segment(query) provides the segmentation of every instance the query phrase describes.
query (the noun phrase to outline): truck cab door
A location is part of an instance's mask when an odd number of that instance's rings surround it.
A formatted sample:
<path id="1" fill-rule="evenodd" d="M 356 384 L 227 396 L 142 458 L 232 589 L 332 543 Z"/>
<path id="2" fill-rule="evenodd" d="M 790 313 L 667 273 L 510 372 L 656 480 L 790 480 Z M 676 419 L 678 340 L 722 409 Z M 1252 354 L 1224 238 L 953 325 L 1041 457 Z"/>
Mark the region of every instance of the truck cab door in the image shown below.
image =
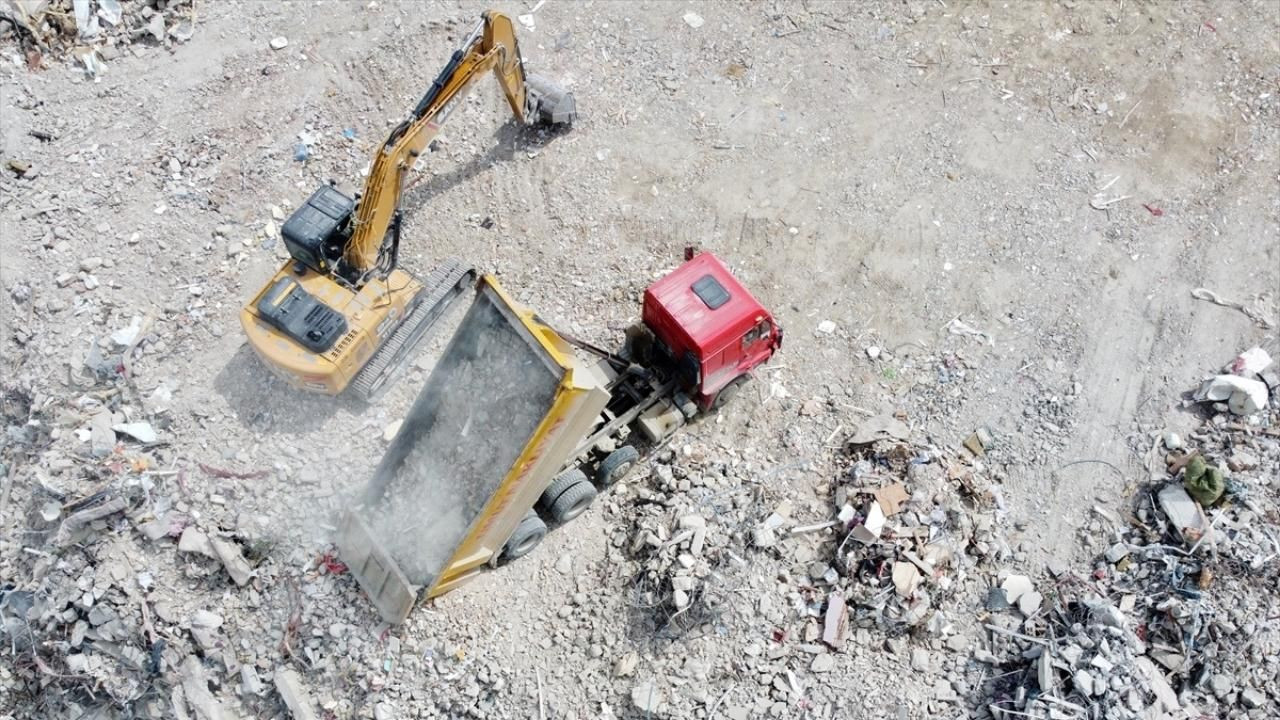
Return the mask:
<path id="1" fill-rule="evenodd" d="M 770 320 L 766 318 L 761 320 L 743 335 L 742 348 L 738 367 L 744 371 L 752 368 L 773 351 L 774 328 Z"/>

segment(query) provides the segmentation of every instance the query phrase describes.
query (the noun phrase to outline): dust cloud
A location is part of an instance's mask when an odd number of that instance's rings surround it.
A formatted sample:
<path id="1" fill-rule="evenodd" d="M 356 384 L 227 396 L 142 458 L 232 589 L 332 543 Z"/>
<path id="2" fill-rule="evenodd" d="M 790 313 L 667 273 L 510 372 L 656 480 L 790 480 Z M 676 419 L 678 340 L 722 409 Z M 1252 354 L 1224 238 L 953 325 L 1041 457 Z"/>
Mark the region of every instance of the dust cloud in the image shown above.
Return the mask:
<path id="1" fill-rule="evenodd" d="M 427 586 L 433 584 L 551 407 L 560 379 L 560 370 L 544 359 L 515 319 L 509 321 L 488 290 L 481 290 L 427 381 L 383 459 L 366 492 L 367 522 L 375 539 L 384 546 L 413 584 Z"/>

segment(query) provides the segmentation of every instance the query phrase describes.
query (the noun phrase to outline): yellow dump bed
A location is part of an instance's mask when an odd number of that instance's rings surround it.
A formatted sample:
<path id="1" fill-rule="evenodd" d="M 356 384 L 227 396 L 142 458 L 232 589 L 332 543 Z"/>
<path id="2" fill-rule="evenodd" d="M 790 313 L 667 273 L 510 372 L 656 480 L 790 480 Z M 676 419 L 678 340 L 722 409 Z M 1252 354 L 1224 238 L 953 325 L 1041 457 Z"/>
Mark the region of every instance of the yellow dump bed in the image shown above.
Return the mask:
<path id="1" fill-rule="evenodd" d="M 568 343 L 507 296 L 492 277 L 479 281 L 476 297 L 367 486 L 361 503 L 346 513 L 339 531 L 338 552 L 388 622 L 403 622 L 419 597 L 439 595 L 473 577 L 499 552 L 514 529 L 597 420 L 609 397 L 605 379 L 596 368 L 577 359 Z"/>

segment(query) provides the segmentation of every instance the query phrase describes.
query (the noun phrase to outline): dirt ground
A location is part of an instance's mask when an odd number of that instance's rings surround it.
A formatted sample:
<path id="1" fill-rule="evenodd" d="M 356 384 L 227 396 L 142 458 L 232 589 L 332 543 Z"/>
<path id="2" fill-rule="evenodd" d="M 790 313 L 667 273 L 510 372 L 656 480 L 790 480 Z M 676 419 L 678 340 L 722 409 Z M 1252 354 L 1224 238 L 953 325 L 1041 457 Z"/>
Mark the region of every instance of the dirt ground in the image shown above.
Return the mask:
<path id="1" fill-rule="evenodd" d="M 692 427 L 669 449 L 679 474 L 755 479 L 762 486 L 747 514 L 756 523 L 786 499 L 799 523 L 831 518 L 831 481 L 846 468 L 841 441 L 870 416 L 901 411 L 921 443 L 955 449 L 978 427 L 990 428 L 1007 519 L 1008 567 L 1031 573 L 1052 560 L 1087 566 L 1099 548 L 1080 539 L 1095 507 L 1120 508 L 1156 432 L 1194 428 L 1180 396 L 1240 350 L 1259 344 L 1280 355 L 1277 335 L 1241 312 L 1192 298 L 1204 287 L 1280 326 L 1280 12 L 1277 2 L 1152 2 L 578 3 L 550 0 L 518 29 L 528 69 L 557 79 L 574 92 L 582 118 L 569 133 L 552 137 L 514 130 L 495 82 L 483 81 L 449 122 L 406 198 L 404 265 L 423 273 L 445 255 L 468 259 L 556 325 L 600 344 L 616 345 L 645 288 L 695 245 L 723 256 L 787 329 L 782 352 L 728 411 Z M 388 634 L 349 576 L 293 581 L 328 545 L 345 496 L 365 482 L 386 446 L 382 431 L 406 410 L 431 365 L 426 358 L 375 406 L 295 394 L 273 380 L 247 349 L 236 313 L 285 257 L 270 227 L 326 179 L 355 190 L 373 148 L 419 97 L 485 5 L 381 2 L 200 2 L 191 41 L 124 45 L 95 79 L 70 58 L 31 71 L 11 35 L 0 48 L 0 153 L 30 170 L 0 169 L 3 382 L 62 408 L 81 395 L 69 381 L 95 341 L 147 315 L 155 321 L 132 369 L 140 398 L 162 385 L 173 392 L 156 455 L 161 469 L 198 463 L 269 473 L 257 480 L 187 476 L 183 511 L 270 538 L 272 565 L 250 592 L 214 573 L 196 574 L 168 547 L 126 538 L 125 553 L 160 578 L 177 617 L 201 608 L 223 614 L 232 652 L 269 675 L 284 628 L 298 605 L 314 655 L 294 659 L 328 717 L 640 717 L 631 688 L 653 680 L 670 700 L 665 717 L 942 718 L 933 702 L 938 681 L 959 678 L 962 654 L 924 640 L 936 661 L 922 670 L 875 641 L 840 654 L 824 676 L 797 664 L 798 684 L 823 687 L 825 703 L 775 705 L 751 664 L 787 606 L 787 576 L 800 561 L 787 550 L 750 555 L 738 569 L 725 618 L 680 635 L 646 634 L 623 561 L 629 487 L 550 536 L 534 554 L 424 606 L 391 634 L 416 662 L 378 662 Z M 35 559 L 22 532 L 43 500 L 29 468 L 58 461 L 49 453 L 12 464 L 0 505 L 5 583 L 23 584 Z M 245 716 L 284 717 L 275 696 L 238 699 L 233 678 L 221 695 Z M 430 702 L 478 684 L 489 701 L 464 712 Z M 0 699 L 0 717 L 45 717 L 29 695 Z M 73 456 L 66 489 L 78 496 L 93 486 Z M 468 659 L 456 673 L 430 669 L 433 653 Z M 635 651 L 639 667 L 621 678 L 614 665 Z M 986 594 L 954 600 L 963 613 L 980 609 Z M 496 10 L 524 16 L 533 4 L 497 3 Z M 944 716 L 981 715 L 962 701 Z"/>

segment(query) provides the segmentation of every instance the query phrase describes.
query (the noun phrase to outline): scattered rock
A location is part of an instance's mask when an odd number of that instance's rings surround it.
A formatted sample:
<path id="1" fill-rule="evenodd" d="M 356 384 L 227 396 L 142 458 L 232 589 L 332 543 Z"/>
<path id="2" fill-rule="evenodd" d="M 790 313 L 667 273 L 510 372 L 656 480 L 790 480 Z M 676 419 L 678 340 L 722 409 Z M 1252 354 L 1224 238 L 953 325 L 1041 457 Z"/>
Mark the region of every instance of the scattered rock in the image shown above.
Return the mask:
<path id="1" fill-rule="evenodd" d="M 661 712 L 664 704 L 664 696 L 653 680 L 647 680 L 633 687 L 631 691 L 631 697 L 633 705 L 639 712 L 652 714 Z"/>
<path id="2" fill-rule="evenodd" d="M 275 36 L 269 42 L 270 48 L 277 51 L 281 50 L 288 46 L 289 42 L 286 36 Z"/>
<path id="3" fill-rule="evenodd" d="M 309 693 L 296 672 L 287 668 L 279 668 L 274 675 L 274 684 L 281 699 L 295 720 L 319 720 L 311 701 Z"/>

